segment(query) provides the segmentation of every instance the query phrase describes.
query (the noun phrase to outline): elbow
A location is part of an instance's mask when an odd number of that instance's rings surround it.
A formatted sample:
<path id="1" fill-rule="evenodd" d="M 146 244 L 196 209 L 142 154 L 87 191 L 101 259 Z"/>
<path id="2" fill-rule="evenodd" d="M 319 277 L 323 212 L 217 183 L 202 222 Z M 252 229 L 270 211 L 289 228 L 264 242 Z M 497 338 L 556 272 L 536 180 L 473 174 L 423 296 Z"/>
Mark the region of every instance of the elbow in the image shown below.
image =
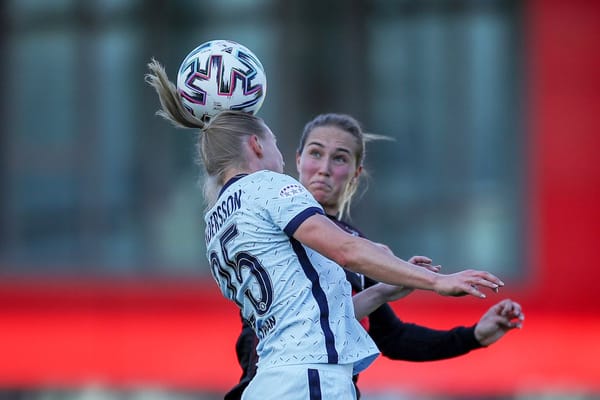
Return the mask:
<path id="1" fill-rule="evenodd" d="M 347 268 L 349 258 L 347 256 L 341 249 L 330 257 L 334 262 L 344 268 Z"/>
<path id="2" fill-rule="evenodd" d="M 358 254 L 357 251 L 357 245 L 353 240 L 342 242 L 333 256 L 333 261 L 334 261 L 341 266 L 355 272 L 354 265 L 360 264 L 357 259 Z"/>

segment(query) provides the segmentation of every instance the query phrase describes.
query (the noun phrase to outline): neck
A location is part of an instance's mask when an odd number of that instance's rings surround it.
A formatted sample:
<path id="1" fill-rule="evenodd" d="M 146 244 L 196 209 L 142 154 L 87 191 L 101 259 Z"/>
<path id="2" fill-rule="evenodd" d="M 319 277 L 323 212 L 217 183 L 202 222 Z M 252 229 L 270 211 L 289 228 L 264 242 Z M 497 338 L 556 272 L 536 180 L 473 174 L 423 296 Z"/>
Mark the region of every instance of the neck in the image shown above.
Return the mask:
<path id="1" fill-rule="evenodd" d="M 244 161 L 242 162 L 240 167 L 231 167 L 227 169 L 223 175 L 223 179 L 222 184 L 224 184 L 232 178 L 237 175 L 244 174 L 250 174 L 264 169 L 261 159 L 252 153 L 248 155 L 248 149 L 244 147 L 243 151 L 244 155 Z"/>
<path id="2" fill-rule="evenodd" d="M 330 216 L 334 217 L 337 219 L 339 215 L 339 210 L 337 207 L 333 207 L 323 206 L 323 208 L 326 214 Z"/>

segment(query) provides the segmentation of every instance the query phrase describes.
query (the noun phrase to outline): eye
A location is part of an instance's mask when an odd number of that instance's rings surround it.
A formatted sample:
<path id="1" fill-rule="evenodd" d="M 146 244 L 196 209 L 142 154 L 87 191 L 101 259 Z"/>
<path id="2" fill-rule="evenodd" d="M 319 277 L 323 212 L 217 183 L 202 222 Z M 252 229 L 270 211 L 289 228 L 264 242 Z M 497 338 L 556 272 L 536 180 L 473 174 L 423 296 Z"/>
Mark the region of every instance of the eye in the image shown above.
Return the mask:
<path id="1" fill-rule="evenodd" d="M 309 154 L 311 157 L 319 159 L 322 155 L 321 151 L 320 151 L 316 149 L 311 149 L 310 151 L 309 149 Z"/>
<path id="2" fill-rule="evenodd" d="M 348 156 L 344 155 L 337 155 L 333 157 L 334 162 L 340 164 L 345 164 L 349 162 L 349 160 Z"/>

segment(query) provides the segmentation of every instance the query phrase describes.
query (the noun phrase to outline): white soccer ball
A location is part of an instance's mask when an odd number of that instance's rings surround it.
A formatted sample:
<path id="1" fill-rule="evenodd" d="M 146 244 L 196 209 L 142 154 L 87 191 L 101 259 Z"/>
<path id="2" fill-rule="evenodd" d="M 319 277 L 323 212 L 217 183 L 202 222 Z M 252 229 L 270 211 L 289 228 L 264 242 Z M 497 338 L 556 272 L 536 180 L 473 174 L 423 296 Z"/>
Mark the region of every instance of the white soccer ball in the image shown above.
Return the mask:
<path id="1" fill-rule="evenodd" d="M 237 110 L 256 114 L 262 105 L 265 98 L 267 86 L 266 76 L 262 64 L 253 52 L 241 44 L 227 40 L 214 40 L 202 44 L 190 52 L 181 63 L 177 77 L 177 90 L 185 107 L 196 117 L 206 122 L 220 111 L 227 110 Z"/>

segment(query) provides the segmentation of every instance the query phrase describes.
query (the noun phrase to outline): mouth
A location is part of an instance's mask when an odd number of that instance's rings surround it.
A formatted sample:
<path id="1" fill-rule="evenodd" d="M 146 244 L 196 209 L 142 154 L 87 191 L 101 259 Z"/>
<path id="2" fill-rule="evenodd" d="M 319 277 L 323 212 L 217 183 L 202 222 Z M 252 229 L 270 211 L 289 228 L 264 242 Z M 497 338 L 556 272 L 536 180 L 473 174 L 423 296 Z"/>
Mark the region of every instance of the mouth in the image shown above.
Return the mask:
<path id="1" fill-rule="evenodd" d="M 314 181 L 310 183 L 310 187 L 316 189 L 320 189 L 329 190 L 332 188 L 328 184 L 322 181 Z"/>

